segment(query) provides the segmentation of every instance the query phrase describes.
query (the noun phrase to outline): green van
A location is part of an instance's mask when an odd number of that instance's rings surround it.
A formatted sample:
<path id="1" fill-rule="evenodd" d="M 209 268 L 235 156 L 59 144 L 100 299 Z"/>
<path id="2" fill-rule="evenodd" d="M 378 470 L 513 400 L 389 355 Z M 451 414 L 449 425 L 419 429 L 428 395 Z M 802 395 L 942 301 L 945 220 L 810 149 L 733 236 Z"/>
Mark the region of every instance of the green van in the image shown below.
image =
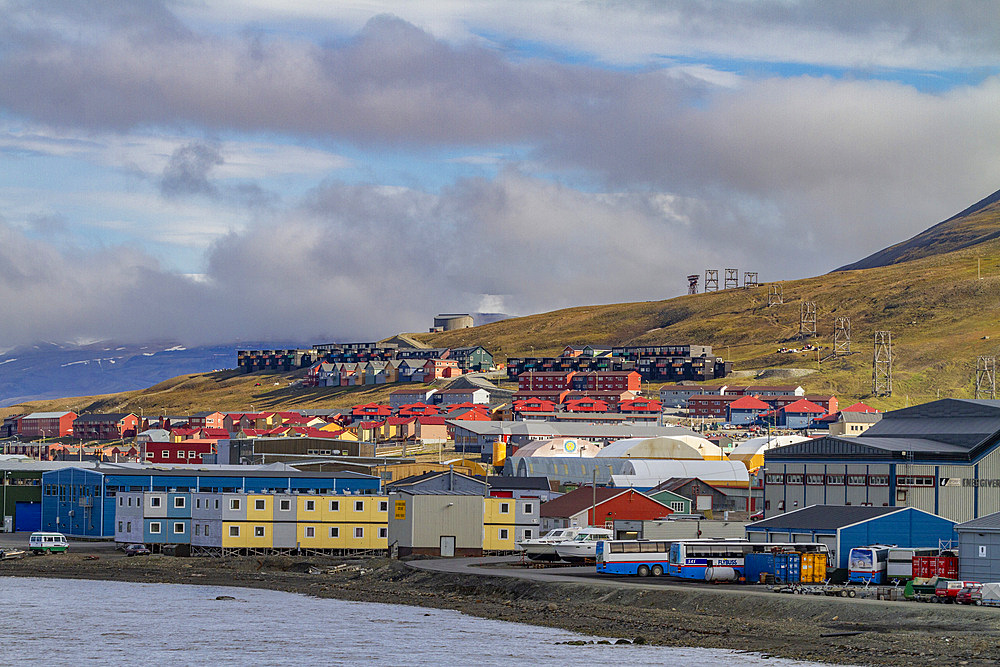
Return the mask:
<path id="1" fill-rule="evenodd" d="M 33 532 L 29 538 L 29 549 L 33 554 L 50 553 L 58 553 L 65 552 L 68 548 L 69 544 L 66 538 L 63 534 L 54 532 Z"/>

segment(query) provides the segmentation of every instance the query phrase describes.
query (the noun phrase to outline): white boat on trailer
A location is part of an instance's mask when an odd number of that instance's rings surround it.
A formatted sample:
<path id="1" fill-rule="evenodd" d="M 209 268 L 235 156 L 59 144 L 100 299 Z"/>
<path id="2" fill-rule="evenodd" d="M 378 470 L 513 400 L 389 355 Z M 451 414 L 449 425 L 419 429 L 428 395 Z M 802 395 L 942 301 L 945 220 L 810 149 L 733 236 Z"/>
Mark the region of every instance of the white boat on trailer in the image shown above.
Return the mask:
<path id="1" fill-rule="evenodd" d="M 525 540 L 515 545 L 516 549 L 524 552 L 530 560 L 539 561 L 556 561 L 560 559 L 556 552 L 555 547 L 559 543 L 573 539 L 584 527 L 573 526 L 565 528 L 556 528 L 549 531 L 544 535 L 534 539 Z"/>
<path id="2" fill-rule="evenodd" d="M 597 542 L 614 539 L 613 531 L 603 528 L 587 527 L 581 529 L 572 540 L 561 542 L 555 545 L 555 551 L 559 558 L 568 562 L 577 563 L 596 560 Z"/>

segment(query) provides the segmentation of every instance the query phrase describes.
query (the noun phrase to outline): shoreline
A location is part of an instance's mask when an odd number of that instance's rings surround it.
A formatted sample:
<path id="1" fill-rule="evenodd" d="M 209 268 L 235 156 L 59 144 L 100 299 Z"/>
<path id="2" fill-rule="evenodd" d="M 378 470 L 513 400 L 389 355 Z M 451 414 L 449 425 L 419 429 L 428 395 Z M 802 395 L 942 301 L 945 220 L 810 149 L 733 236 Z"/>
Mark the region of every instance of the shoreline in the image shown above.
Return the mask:
<path id="1" fill-rule="evenodd" d="M 920 665 L 938 661 L 956 665 L 984 665 L 1000 663 L 1000 609 L 771 594 L 728 587 L 618 586 L 603 580 L 538 581 L 483 574 L 452 574 L 422 570 L 385 558 L 359 560 L 310 557 L 177 558 L 160 556 L 126 558 L 113 553 L 102 557 L 67 554 L 0 562 L 0 576 L 38 577 L 259 588 L 345 600 L 452 609 L 479 617 L 564 629 L 589 635 L 644 641 L 653 645 L 732 649 L 788 658 L 835 664 Z"/>

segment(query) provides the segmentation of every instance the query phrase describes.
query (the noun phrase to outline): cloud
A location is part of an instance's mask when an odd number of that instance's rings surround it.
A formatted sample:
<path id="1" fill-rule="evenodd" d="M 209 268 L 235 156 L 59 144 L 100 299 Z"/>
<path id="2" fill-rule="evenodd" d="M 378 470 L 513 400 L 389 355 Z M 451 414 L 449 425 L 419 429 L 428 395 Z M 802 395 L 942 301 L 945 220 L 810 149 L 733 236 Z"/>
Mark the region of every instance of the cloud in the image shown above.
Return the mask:
<path id="1" fill-rule="evenodd" d="M 209 181 L 209 174 L 216 167 L 224 163 L 218 147 L 202 143 L 192 143 L 179 148 L 172 154 L 160 180 L 160 189 L 163 195 L 169 198 L 184 195 L 204 195 L 215 196 L 218 190 Z"/>

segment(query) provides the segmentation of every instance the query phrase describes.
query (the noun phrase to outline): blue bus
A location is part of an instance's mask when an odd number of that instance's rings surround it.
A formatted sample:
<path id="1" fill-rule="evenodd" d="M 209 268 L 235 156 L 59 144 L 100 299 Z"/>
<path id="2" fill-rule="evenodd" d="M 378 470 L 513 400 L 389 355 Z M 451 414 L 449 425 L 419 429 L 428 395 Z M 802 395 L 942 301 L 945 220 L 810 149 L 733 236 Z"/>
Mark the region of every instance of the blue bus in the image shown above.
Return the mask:
<path id="1" fill-rule="evenodd" d="M 693 539 L 673 541 L 649 540 L 609 540 L 598 543 L 597 560 L 597 572 L 602 573 L 645 577 L 666 575 L 687 579 L 706 581 L 739 581 L 745 579 L 744 558 L 750 553 L 822 553 L 828 555 L 828 548 L 824 544 L 812 542 L 790 543 L 753 543 L 746 540 L 718 539 Z"/>

